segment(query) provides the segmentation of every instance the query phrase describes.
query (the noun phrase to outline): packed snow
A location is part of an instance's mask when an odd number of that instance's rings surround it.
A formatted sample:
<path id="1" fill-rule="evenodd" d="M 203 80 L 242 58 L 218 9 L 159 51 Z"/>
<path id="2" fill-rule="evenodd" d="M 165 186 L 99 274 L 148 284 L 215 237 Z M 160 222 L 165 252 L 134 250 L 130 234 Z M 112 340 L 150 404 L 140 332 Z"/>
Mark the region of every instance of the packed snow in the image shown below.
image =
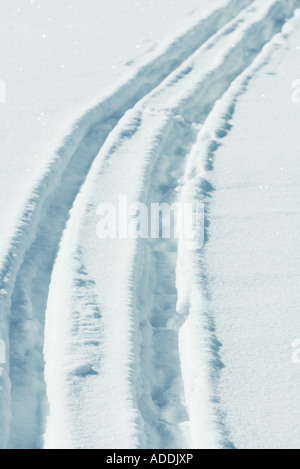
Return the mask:
<path id="1" fill-rule="evenodd" d="M 1 31 L 0 57 L 3 101 L 0 105 L 1 133 L 1 187 L 0 208 L 3 222 L 0 229 L 0 449 L 260 449 L 299 448 L 300 437 L 298 393 L 300 378 L 299 264 L 300 248 L 298 207 L 299 192 L 300 34 L 300 2 L 296 0 L 138 0 L 92 0 L 84 4 L 78 0 L 2 0 L 0 9 L 5 22 Z M 125 195 L 128 204 L 173 204 L 177 202 L 205 204 L 204 245 L 198 249 L 189 249 L 184 239 L 118 236 L 104 239 L 99 236 L 100 204 L 118 205 Z"/>

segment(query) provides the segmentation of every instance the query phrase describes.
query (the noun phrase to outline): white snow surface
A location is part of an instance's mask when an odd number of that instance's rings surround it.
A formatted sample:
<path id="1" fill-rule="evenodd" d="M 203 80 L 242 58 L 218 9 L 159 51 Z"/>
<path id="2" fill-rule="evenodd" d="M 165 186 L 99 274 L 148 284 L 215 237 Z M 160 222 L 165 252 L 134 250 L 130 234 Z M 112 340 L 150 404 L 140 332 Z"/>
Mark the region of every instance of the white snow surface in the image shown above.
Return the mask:
<path id="1" fill-rule="evenodd" d="M 5 81 L 7 90 L 7 105 L 0 105 L 1 145 L 0 172 L 7 176 L 1 179 L 0 210 L 5 219 L 0 228 L 0 245 L 5 247 L 23 210 L 24 202 L 45 171 L 45 167 L 53 157 L 60 143 L 70 132 L 74 123 L 89 109 L 110 93 L 111 89 L 122 83 L 145 57 L 161 46 L 167 38 L 185 30 L 200 17 L 226 1 L 188 0 L 184 2 L 180 0 L 90 0 L 86 2 L 77 0 L 1 0 L 0 12 L 3 19 L 0 32 L 1 49 L 0 60 L 0 79 Z"/>
<path id="2" fill-rule="evenodd" d="M 300 137 L 298 126 L 300 115 L 299 104 L 292 101 L 292 84 L 299 74 L 300 45 L 299 16 L 294 25 L 296 32 L 288 38 L 279 38 L 276 53 L 255 76 L 244 96 L 238 102 L 232 128 L 223 145 L 215 154 L 214 167 L 209 180 L 215 191 L 209 209 L 209 219 L 212 223 L 207 246 L 203 254 L 209 294 L 207 308 L 215 321 L 216 335 L 221 344 L 220 359 L 225 368 L 221 373 L 219 392 L 221 409 L 224 415 L 229 439 L 236 448 L 287 449 L 299 448 L 300 436 L 299 421 L 300 417 L 299 396 L 300 380 L 299 365 L 292 360 L 294 351 L 293 344 L 299 340 L 299 308 L 300 246 L 298 201 L 300 196 L 299 181 L 300 174 L 299 163 Z"/>
<path id="3" fill-rule="evenodd" d="M 4 222 L 0 230 L 0 339 L 6 343 L 6 364 L 0 364 L 0 447 L 21 449 L 88 448 L 181 448 L 299 448 L 299 365 L 292 361 L 293 345 L 299 337 L 299 227 L 297 201 L 299 197 L 299 105 L 292 101 L 293 83 L 298 77 L 300 45 L 298 0 L 156 1 L 51 1 L 2 0 L 1 11 L 7 20 L 1 33 L 1 64 L 8 91 L 7 104 L 0 105 L 2 186 L 0 208 Z M 187 250 L 184 243 L 173 239 L 99 239 L 96 232 L 99 203 L 118 203 L 119 195 L 127 195 L 129 202 L 205 202 L 205 247 L 198 251 Z"/>

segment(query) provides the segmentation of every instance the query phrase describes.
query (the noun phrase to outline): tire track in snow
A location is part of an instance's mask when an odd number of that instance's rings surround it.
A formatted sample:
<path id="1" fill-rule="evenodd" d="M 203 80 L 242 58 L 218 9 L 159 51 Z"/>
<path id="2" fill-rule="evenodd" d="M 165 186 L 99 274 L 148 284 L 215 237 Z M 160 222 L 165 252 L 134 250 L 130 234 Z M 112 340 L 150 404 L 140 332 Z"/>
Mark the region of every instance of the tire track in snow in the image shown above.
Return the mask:
<path id="1" fill-rule="evenodd" d="M 41 446 L 44 425 L 45 387 L 43 375 L 43 341 L 44 315 L 52 269 L 62 234 L 69 216 L 69 212 L 97 154 L 109 133 L 128 109 L 132 108 L 139 100 L 154 88 L 221 27 L 238 13 L 245 6 L 253 0 L 230 0 L 227 5 L 194 23 L 192 27 L 170 43 L 164 46 L 125 83 L 82 118 L 60 148 L 46 173 L 29 200 L 15 238 L 11 242 L 11 248 L 3 262 L 0 279 L 1 288 L 0 307 L 0 332 L 7 345 L 7 365 L 0 369 L 0 447 L 6 448 L 10 434 L 10 446 L 18 448 L 33 448 Z M 11 406 L 12 416 L 8 414 Z"/>
<path id="2" fill-rule="evenodd" d="M 180 332 L 180 348 L 183 359 L 184 380 L 186 384 L 186 394 L 191 422 L 194 447 L 201 438 L 203 442 L 203 447 L 210 447 L 212 442 L 209 433 L 224 435 L 229 443 L 231 439 L 230 434 L 226 426 L 226 416 L 223 411 L 218 390 L 219 385 L 220 373 L 224 366 L 221 361 L 220 354 L 221 345 L 218 340 L 215 324 L 215 316 L 210 307 L 209 279 L 203 253 L 193 253 L 186 251 L 183 243 L 179 242 L 179 249 L 177 274 L 178 278 L 188 279 L 187 288 L 183 288 L 183 281 L 179 281 L 179 308 L 183 308 L 188 319 Z M 298 25 L 299 16 L 296 15 L 285 25 L 282 32 L 274 36 L 250 66 L 237 78 L 233 82 L 221 100 L 217 102 L 205 122 L 190 153 L 185 171 L 184 182 L 181 195 L 181 202 L 205 202 L 206 208 L 206 239 L 209 239 L 210 215 L 210 202 L 214 192 L 211 180 L 211 173 L 214 169 L 214 157 L 223 140 L 231 129 L 231 123 L 239 97 L 246 91 L 250 81 L 255 75 L 268 61 L 271 55 L 277 48 L 282 46 L 289 35 Z M 188 359 L 192 352 L 199 358 L 193 369 L 189 366 Z M 199 400 L 199 393 L 203 386 L 205 382 L 206 391 Z M 224 437 L 215 442 L 220 446 L 224 446 Z M 211 415 L 217 416 L 213 422 Z M 234 448 L 234 442 L 228 446 Z"/>
<path id="3" fill-rule="evenodd" d="M 187 306 L 191 301 L 179 301 L 176 306 L 177 290 L 186 289 L 186 279 L 179 275 L 176 283 L 176 241 L 140 242 L 139 253 L 135 261 L 137 265 L 144 266 L 137 288 L 136 309 L 142 319 L 140 328 L 142 332 L 140 372 L 143 376 L 145 389 L 138 400 L 140 409 L 145 422 L 145 428 L 148 439 L 147 448 L 187 448 L 190 442 L 187 429 L 187 417 L 184 387 L 190 389 L 190 383 L 183 382 L 181 374 L 181 361 L 186 367 L 191 366 L 185 361 L 195 355 L 191 351 L 184 361 L 180 353 L 178 337 L 182 322 L 178 317 L 178 311 L 183 320 L 190 314 Z M 242 14 L 212 40 L 208 46 L 202 48 L 204 57 L 201 61 L 202 49 L 194 59 L 199 63 L 205 63 L 207 49 L 211 58 L 215 59 L 221 51 L 223 58 L 217 67 L 213 69 L 188 92 L 186 97 L 181 94 L 185 86 L 184 80 L 188 73 L 197 75 L 194 65 L 186 64 L 184 70 L 170 79 L 172 88 L 170 102 L 172 107 L 171 130 L 168 126 L 168 137 L 152 153 L 156 153 L 157 165 L 153 171 L 153 160 L 145 172 L 151 180 L 150 189 L 147 200 L 148 204 L 152 202 L 176 202 L 181 179 L 184 173 L 184 160 L 195 138 L 194 124 L 203 124 L 207 116 L 217 100 L 224 94 L 232 82 L 238 76 L 250 65 L 262 48 L 281 28 L 285 19 L 285 12 L 289 17 L 293 11 L 294 2 L 284 5 L 278 2 L 255 2 L 258 14 L 256 18 L 254 6 L 248 9 L 247 14 Z M 192 437 L 193 447 L 232 447 L 229 436 L 220 423 L 210 435 L 205 435 L 205 429 L 200 437 L 193 417 Z M 211 188 L 203 180 L 197 187 L 197 193 L 207 194 Z M 160 102 L 165 103 L 169 98 L 164 99 L 164 85 L 157 93 Z M 176 100 L 172 102 L 177 83 L 180 83 L 180 92 Z M 225 35 L 228 41 L 226 52 L 221 48 Z M 233 50 L 230 36 L 237 40 Z M 149 290 L 145 292 L 145 279 L 148 279 Z M 197 384 L 199 391 L 205 392 L 202 385 Z M 153 104 L 147 103 L 148 108 L 153 112 Z M 218 362 L 215 358 L 214 366 L 218 366 Z M 152 96 L 148 101 L 157 99 Z M 149 364 L 149 354 L 152 358 Z"/>
<path id="4" fill-rule="evenodd" d="M 132 112 L 119 122 L 104 150 L 99 155 L 101 174 L 110 177 L 113 170 L 102 161 L 125 159 L 128 167 L 136 167 L 136 154 L 143 161 L 137 171 L 138 182 L 135 193 L 140 202 L 171 202 L 176 200 L 185 166 L 185 158 L 196 138 L 196 126 L 203 124 L 218 99 L 222 97 L 233 81 L 250 65 L 266 43 L 281 29 L 286 17 L 291 16 L 296 4 L 293 0 L 284 3 L 272 0 L 263 2 L 257 1 L 217 34 L 194 54 L 185 64 L 138 104 Z M 141 431 L 140 447 L 153 448 L 187 448 L 192 440 L 194 447 L 232 447 L 231 443 L 223 427 L 207 422 L 207 436 L 200 434 L 194 419 L 191 427 L 185 401 L 186 391 L 190 389 L 186 371 L 181 372 L 181 363 L 189 367 L 181 352 L 178 339 L 182 324 L 189 316 L 191 297 L 182 301 L 185 282 L 178 275 L 177 284 L 179 296 L 178 307 L 175 276 L 177 243 L 173 241 L 141 241 L 137 243 L 132 261 L 133 273 L 128 284 L 132 286 L 132 324 L 129 328 L 134 330 L 131 342 L 136 344 L 132 365 L 134 382 L 132 391 L 143 419 L 144 426 Z M 207 192 L 208 187 L 201 183 L 197 189 L 201 193 Z M 197 387 L 201 394 L 205 392 L 204 384 L 198 382 Z M 112 340 L 112 345 L 118 339 L 116 335 Z M 86 384 L 82 382 L 82 393 Z M 135 342 L 139 336 L 139 345 Z M 58 273 L 62 266 L 57 266 Z M 210 415 L 212 422 L 215 415 Z M 145 139 L 148 143 L 145 149 Z"/>
<path id="5" fill-rule="evenodd" d="M 43 318 L 39 318 L 37 314 L 32 319 L 32 312 L 42 312 L 45 307 L 52 265 L 56 252 L 49 250 L 49 226 L 55 226 L 54 245 L 56 250 L 59 239 L 56 233 L 62 233 L 68 211 L 66 207 L 70 208 L 81 184 L 82 180 L 77 181 L 72 193 L 65 194 L 65 187 L 70 187 L 69 179 L 73 180 L 74 176 L 69 170 L 64 177 L 60 192 L 56 195 L 58 200 L 62 199 L 66 202 L 62 210 L 62 216 L 58 222 L 57 209 L 54 203 L 54 211 L 50 204 L 46 219 L 40 222 L 38 235 L 32 246 L 32 251 L 26 255 L 24 267 L 20 272 L 12 298 L 13 310 L 15 314 L 12 319 L 11 338 L 12 350 L 11 363 L 18 365 L 11 371 L 19 376 L 15 380 L 16 385 L 13 389 L 13 399 L 19 404 L 14 407 L 17 416 L 15 420 L 16 425 L 22 421 L 29 421 L 24 412 L 31 416 L 40 413 L 35 404 L 27 410 L 20 403 L 24 395 L 22 391 L 18 392 L 18 379 L 23 377 L 18 375 L 19 366 L 18 359 L 27 355 L 28 360 L 28 351 L 32 350 L 32 343 L 34 343 L 31 366 L 34 362 L 35 354 L 38 355 L 42 345 L 41 335 Z M 33 442 L 32 435 L 36 433 L 36 427 L 32 428 L 22 424 L 21 428 L 13 428 L 13 435 L 19 435 L 21 441 L 16 438 L 16 445 L 24 445 L 22 436 L 29 430 L 25 438 L 31 438 L 31 445 L 40 446 L 37 438 Z M 96 141 L 99 136 L 96 130 L 90 133 L 84 143 L 88 148 L 89 156 L 92 147 L 96 153 Z M 31 376 L 35 380 L 34 388 L 38 387 L 38 396 L 43 395 L 43 381 L 40 377 L 40 362 L 36 374 Z M 89 166 L 86 161 L 87 167 L 79 168 L 74 164 L 75 174 L 87 174 Z M 45 278 L 39 276 L 45 268 Z M 25 336 L 25 341 L 19 341 L 20 336 Z M 27 380 L 30 374 L 26 373 L 23 380 Z M 42 250 L 45 257 L 39 257 Z M 80 148 L 80 156 L 85 153 Z M 39 407 L 41 402 L 38 397 L 37 402 Z M 40 429 L 40 421 L 38 417 L 38 425 Z M 36 288 L 39 280 L 40 286 Z M 42 284 L 45 288 L 40 290 Z M 104 135 L 106 130 L 102 129 Z M 40 338 L 36 342 L 36 337 Z M 106 138 L 102 135 L 101 139 Z"/>

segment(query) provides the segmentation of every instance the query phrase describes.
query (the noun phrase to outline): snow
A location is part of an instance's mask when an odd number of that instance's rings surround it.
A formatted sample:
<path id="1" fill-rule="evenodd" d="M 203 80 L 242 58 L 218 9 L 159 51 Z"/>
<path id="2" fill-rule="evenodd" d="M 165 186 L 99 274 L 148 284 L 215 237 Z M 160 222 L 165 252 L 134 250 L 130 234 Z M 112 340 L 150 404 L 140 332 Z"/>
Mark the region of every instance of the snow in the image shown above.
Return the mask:
<path id="1" fill-rule="evenodd" d="M 1 180 L 0 209 L 5 221 L 0 228 L 0 245 L 5 247 L 23 210 L 24 201 L 43 173 L 53 154 L 76 120 L 108 94 L 110 89 L 125 78 L 152 49 L 156 49 L 167 38 L 186 28 L 196 16 L 212 9 L 208 1 L 188 0 L 165 0 L 160 3 L 156 0 L 90 0 L 84 3 L 80 0 L 26 0 L 1 0 L 1 15 L 5 18 L 0 33 L 1 46 L 0 67 L 0 79 L 5 81 L 7 89 L 6 105 L 0 105 L 1 137 L 1 150 L 0 171 L 7 176 Z M 221 0 L 211 2 L 219 5 Z"/>
<path id="2" fill-rule="evenodd" d="M 299 161 L 300 138 L 296 123 L 299 122 L 300 108 L 292 99 L 292 84 L 298 73 L 300 35 L 298 18 L 294 33 L 280 45 L 268 64 L 257 73 L 245 95 L 239 100 L 232 123 L 233 128 L 215 155 L 213 176 L 210 180 L 215 192 L 210 207 L 211 231 L 205 255 L 209 289 L 211 296 L 208 307 L 213 313 L 218 339 L 221 343 L 220 358 L 225 368 L 221 373 L 219 389 L 220 406 L 224 414 L 229 437 L 235 447 L 248 449 L 255 448 L 293 449 L 299 447 L 299 417 L 298 392 L 300 384 L 299 366 L 292 362 L 293 342 L 299 338 L 299 266 L 300 254 L 299 221 L 297 202 L 299 198 Z"/>
<path id="3" fill-rule="evenodd" d="M 0 115 L 4 122 L 2 140 L 0 210 L 5 221 L 1 228 L 0 345 L 6 352 L 6 363 L 0 364 L 0 447 L 21 449 L 154 448 L 297 448 L 299 444 L 297 392 L 299 376 L 293 345 L 298 344 L 298 280 L 297 161 L 299 147 L 297 69 L 300 48 L 298 0 L 258 0 L 174 1 L 91 1 L 86 4 L 78 1 L 3 1 L 2 6 L 7 21 L 2 35 L 1 62 L 7 87 L 7 103 L 0 106 Z M 100 203 L 117 203 L 123 193 L 130 203 L 206 202 L 205 243 L 203 250 L 189 250 L 184 242 L 173 239 L 100 239 L 97 235 Z"/>
<path id="4" fill-rule="evenodd" d="M 113 93 L 110 89 L 119 89 L 127 78 L 130 93 L 134 92 L 135 84 L 131 78 L 139 62 L 151 62 L 151 51 L 160 47 L 164 51 L 170 41 L 164 38 L 171 33 L 179 35 L 192 25 L 200 23 L 195 18 L 207 15 L 213 8 L 206 3 L 203 13 L 198 1 L 172 2 L 172 10 L 166 1 L 159 9 L 159 18 L 157 14 L 157 2 L 113 1 L 101 5 L 98 0 L 84 5 L 80 1 L 32 2 L 22 0 L 4 1 L 0 5 L 6 20 L 1 33 L 1 67 L 7 87 L 6 105 L 0 107 L 3 132 L 1 136 L 1 173 L 6 175 L 1 180 L 2 185 L 0 207 L 4 222 L 0 228 L 1 262 L 1 335 L 8 344 L 9 330 L 7 324 L 11 317 L 11 301 L 18 271 L 23 262 L 27 248 L 34 241 L 35 229 L 43 212 L 48 194 L 59 181 L 62 172 L 86 128 L 99 113 L 91 112 L 78 122 L 78 117 Z M 1 447 L 6 445 L 10 418 L 10 386 L 7 373 L 1 370 L 4 387 L 1 426 Z M 38 359 L 33 360 L 39 376 L 42 358 L 43 330 L 43 312 L 34 324 L 38 331 L 30 342 L 39 348 Z M 28 401 L 28 394 L 36 396 L 42 393 L 40 386 L 34 383 L 26 395 L 25 404 L 20 406 L 20 423 L 24 418 L 24 414 L 39 413 L 39 404 L 33 399 L 34 411 Z M 59 221 L 54 213 L 55 232 L 61 233 L 72 202 L 72 190 L 66 206 L 64 215 Z M 19 317 L 19 300 L 31 308 L 26 286 L 21 293 L 15 294 L 15 309 Z M 41 275 L 41 291 L 37 296 L 43 310 L 47 289 L 45 281 Z M 82 178 L 74 181 L 73 196 L 86 176 L 81 167 L 77 169 Z M 21 330 L 28 328 L 32 318 L 32 311 L 27 311 Z M 54 259 L 58 234 L 48 251 Z M 45 276 L 49 279 L 51 271 L 47 262 L 44 266 Z M 31 278 L 34 283 L 37 266 L 31 269 Z M 24 344 L 16 350 L 22 355 L 26 355 Z M 116 9 L 121 11 L 120 20 L 116 21 Z M 27 258 L 32 265 L 32 254 L 28 253 Z M 30 422 L 34 432 L 37 424 Z M 216 7 L 225 2 L 216 1 Z M 109 119 L 105 116 L 106 122 L 110 125 Z M 29 373 L 23 370 L 25 378 Z M 177 61 L 176 49 L 173 54 Z M 24 272 L 29 268 L 25 263 Z M 190 47 L 198 47 L 191 42 Z M 145 85 L 143 79 L 140 89 Z M 41 445 L 41 434 L 38 438 Z"/>

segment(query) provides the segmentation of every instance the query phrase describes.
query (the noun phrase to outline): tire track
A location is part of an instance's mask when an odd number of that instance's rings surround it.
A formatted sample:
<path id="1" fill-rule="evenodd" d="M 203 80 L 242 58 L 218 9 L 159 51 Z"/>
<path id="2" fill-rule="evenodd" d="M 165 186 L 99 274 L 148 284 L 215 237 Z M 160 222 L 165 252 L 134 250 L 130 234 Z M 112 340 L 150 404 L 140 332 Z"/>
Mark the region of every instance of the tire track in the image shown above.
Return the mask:
<path id="1" fill-rule="evenodd" d="M 216 426 L 210 440 L 202 434 L 203 442 L 196 435 L 197 429 L 191 427 L 192 436 L 188 431 L 190 417 L 186 407 L 185 387 L 190 388 L 190 383 L 186 376 L 183 382 L 181 368 L 182 358 L 179 345 L 179 334 L 184 320 L 188 317 L 190 300 L 177 302 L 177 295 L 187 281 L 179 276 L 176 282 L 177 244 L 175 240 L 162 240 L 158 243 L 152 240 L 140 244 L 135 264 L 144 267 L 138 277 L 136 300 L 136 313 L 141 315 L 141 355 L 140 372 L 144 385 L 139 401 L 139 405 L 145 424 L 148 448 L 188 448 L 192 439 L 194 447 L 232 447 L 229 435 L 221 424 Z M 148 168 L 144 170 L 148 178 L 148 197 L 140 199 L 148 202 L 171 203 L 177 202 L 185 166 L 185 158 L 195 140 L 195 124 L 203 124 L 216 102 L 220 99 L 236 78 L 249 66 L 269 40 L 282 28 L 286 14 L 290 16 L 293 11 L 293 4 L 282 6 L 281 2 L 255 2 L 253 7 L 242 13 L 207 45 L 196 54 L 195 62 L 186 64 L 184 69 L 170 79 L 172 90 L 168 111 L 172 110 L 171 121 L 167 129 L 168 137 L 151 153 L 156 155 L 157 165 L 153 170 L 153 160 Z M 209 63 L 206 54 L 215 59 L 221 51 L 222 56 L 217 67 L 211 70 L 199 81 L 194 63 Z M 196 82 L 186 96 L 182 96 L 182 88 L 185 89 L 185 79 L 190 73 L 196 75 Z M 196 188 L 197 193 L 209 195 L 211 187 L 202 180 Z M 157 91 L 158 100 L 164 104 L 168 101 L 168 89 L 165 98 L 163 85 L 161 90 Z M 147 106 L 153 113 L 156 98 L 155 92 Z M 148 279 L 149 290 L 145 291 L 145 279 Z M 178 84 L 180 88 L 176 103 L 176 88 Z M 226 41 L 225 52 L 222 46 Z M 188 358 L 195 355 L 189 352 Z M 184 364 L 188 367 L 185 356 Z M 231 37 L 235 45 L 233 49 Z M 215 365 L 219 361 L 215 358 Z M 213 326 L 207 323 L 208 328 Z"/>
<path id="2" fill-rule="evenodd" d="M 215 313 L 210 306 L 211 297 L 205 252 L 190 252 L 186 250 L 184 244 L 179 241 L 177 270 L 179 302 L 178 307 L 186 315 L 187 320 L 180 332 L 180 344 L 187 402 L 191 418 L 192 436 L 192 444 L 195 448 L 200 440 L 202 448 L 218 447 L 234 449 L 235 445 L 226 424 L 226 416 L 223 411 L 219 387 L 220 374 L 224 366 L 221 360 L 221 347 L 215 325 Z M 239 97 L 245 92 L 251 80 L 268 61 L 277 48 L 283 44 L 287 37 L 297 25 L 297 15 L 284 26 L 281 33 L 274 36 L 250 66 L 234 80 L 226 92 L 216 104 L 206 120 L 188 157 L 181 196 L 181 202 L 195 203 L 204 201 L 206 206 L 206 240 L 209 239 L 210 225 L 210 204 L 215 190 L 212 184 L 211 173 L 214 169 L 214 156 L 231 129 L 231 123 Z M 193 369 L 189 366 L 188 359 L 192 351 L 199 358 Z M 188 279 L 188 287 L 184 288 L 183 279 Z M 200 389 L 207 388 L 199 400 Z M 220 436 L 216 440 L 211 434 Z M 212 414 L 216 418 L 212 421 Z"/>
<path id="3" fill-rule="evenodd" d="M 146 63 L 124 84 L 95 108 L 84 116 L 60 148 L 47 173 L 35 190 L 28 204 L 16 236 L 12 243 L 12 247 L 5 260 L 1 275 L 2 295 L 1 300 L 1 330 L 7 346 L 7 362 L 11 365 L 4 367 L 0 377 L 1 390 L 0 399 L 1 418 L 0 429 L 0 447 L 7 447 L 9 433 L 11 433 L 9 446 L 16 448 L 37 448 L 41 446 L 46 402 L 43 372 L 43 343 L 44 315 L 52 269 L 62 234 L 69 216 L 69 212 L 99 150 L 110 132 L 127 110 L 133 107 L 140 99 L 154 88 L 223 25 L 238 13 L 250 0 L 230 0 L 226 8 L 221 8 L 210 15 L 194 24 L 191 28 L 162 49 L 159 54 Z M 9 396 L 11 396 L 12 419 L 6 411 L 10 406 Z"/>
<path id="4" fill-rule="evenodd" d="M 35 193 L 27 212 L 13 251 L 9 257 L 3 277 L 10 286 L 6 288 L 4 317 L 9 321 L 10 365 L 10 379 L 12 387 L 12 416 L 10 448 L 41 448 L 46 403 L 45 394 L 43 346 L 44 313 L 46 308 L 51 274 L 61 238 L 71 208 L 97 154 L 111 130 L 119 123 L 123 114 L 140 100 L 150 115 L 168 111 L 166 127 L 159 130 L 169 135 L 164 144 L 152 150 L 156 157 L 163 154 L 171 156 L 166 150 L 172 141 L 185 143 L 181 146 L 173 147 L 171 163 L 174 167 L 166 165 L 166 159 L 162 157 L 155 171 L 162 175 L 170 168 L 174 183 L 184 171 L 184 156 L 196 138 L 192 125 L 202 123 L 215 102 L 224 92 L 232 81 L 254 58 L 265 43 L 281 28 L 285 14 L 290 15 L 295 2 L 283 2 L 266 1 L 264 6 L 257 7 L 263 14 L 247 25 L 241 16 L 223 30 L 199 52 L 199 51 L 175 74 L 170 73 L 207 39 L 205 35 L 181 54 L 180 59 L 176 58 L 177 41 L 160 58 L 155 60 L 153 70 L 146 67 L 128 84 L 124 86 L 111 98 L 87 116 L 76 131 L 74 139 L 61 149 L 60 156 Z M 147 345 L 148 338 L 141 331 L 143 342 L 154 354 L 149 375 L 143 372 L 143 353 L 141 353 L 140 385 L 146 390 L 150 387 L 150 404 L 143 409 L 139 395 L 139 405 L 148 433 L 147 446 L 164 447 L 172 432 L 174 447 L 184 440 L 175 426 L 181 426 L 186 417 L 173 416 L 168 393 L 177 379 L 174 403 L 178 402 L 178 396 L 183 395 L 183 385 L 180 370 L 180 358 L 178 348 L 178 328 L 169 328 L 167 322 L 157 327 L 155 316 L 151 320 L 145 310 L 152 333 L 151 343 Z M 138 266 L 143 263 L 144 255 L 149 256 L 155 279 L 154 284 L 159 285 L 159 273 L 166 269 L 164 276 L 170 274 L 170 281 L 160 293 L 164 298 L 171 296 L 168 309 L 172 317 L 174 313 L 175 293 L 173 286 L 176 261 L 171 243 L 163 251 L 143 246 L 137 258 Z M 159 360 L 155 356 L 160 333 L 171 336 L 171 347 L 163 351 L 167 354 Z M 231 2 L 232 9 L 217 12 L 219 23 L 215 27 L 215 32 L 228 16 L 234 16 L 242 7 L 240 2 Z M 175 196 L 175 187 L 167 180 L 162 191 L 161 186 L 152 188 L 152 196 L 161 193 L 170 200 Z M 205 73 L 197 65 L 202 56 L 203 64 L 217 52 L 222 61 L 213 69 L 208 67 Z M 182 87 L 186 76 L 192 78 L 188 88 L 189 92 L 182 96 Z M 5 421 L 1 431 L 3 446 L 7 441 L 8 429 Z M 154 376 L 158 370 L 162 376 L 162 384 L 154 386 Z M 155 288 L 148 293 L 157 299 L 159 291 Z M 229 37 L 237 37 L 237 44 L 233 49 Z M 157 86 L 156 90 L 146 100 L 141 99 Z M 13 258 L 16 254 L 23 264 L 16 265 Z M 175 373 L 167 367 L 171 357 Z M 238 31 L 247 40 L 243 40 L 234 34 Z M 255 10 L 247 10 L 247 17 L 251 17 Z M 158 84 L 171 74 L 166 83 Z M 165 369 L 161 369 L 159 363 L 166 363 Z M 187 137 L 185 133 L 194 133 L 194 137 Z M 156 102 L 164 102 L 164 107 L 158 106 Z M 252 41 L 256 41 L 256 48 L 252 49 Z M 170 372 L 170 377 L 166 379 L 166 370 Z M 178 159 L 183 159 L 179 170 Z M 159 428 L 153 424 L 160 421 Z M 199 75 L 206 78 L 199 81 Z M 165 294 L 170 287 L 171 294 Z M 178 124 L 178 114 L 182 116 Z M 137 286 L 137 296 L 141 292 Z M 152 173 L 146 168 L 147 175 Z M 154 160 L 148 163 L 153 166 Z M 224 56 L 224 49 L 228 51 Z"/>
<path id="5" fill-rule="evenodd" d="M 136 189 L 128 189 L 134 200 L 146 203 L 176 201 L 185 169 L 185 158 L 196 139 L 197 126 L 203 124 L 218 99 L 222 97 L 233 81 L 247 69 L 273 35 L 280 31 L 287 17 L 291 16 L 296 5 L 294 1 L 283 2 L 270 0 L 264 2 L 256 1 L 251 8 L 246 9 L 189 58 L 182 66 L 136 106 L 118 125 L 112 133 L 106 147 L 99 155 L 101 177 L 108 178 L 107 186 L 111 186 L 111 174 L 117 166 L 103 165 L 103 161 L 126 161 L 127 167 L 138 167 Z M 132 260 L 133 272 L 128 284 L 132 286 L 131 318 L 133 333 L 131 341 L 135 346 L 132 362 L 133 376 L 132 392 L 143 420 L 141 447 L 154 448 L 187 448 L 192 440 L 195 447 L 232 447 L 227 434 L 220 428 L 214 429 L 207 438 L 200 437 L 194 427 L 190 425 L 191 418 L 186 400 L 187 382 L 182 375 L 181 364 L 186 362 L 180 353 L 179 334 L 183 323 L 190 313 L 190 299 L 182 302 L 182 285 L 176 284 L 177 242 L 172 240 L 162 242 L 141 240 L 136 243 L 135 254 Z M 200 193 L 207 191 L 209 186 L 200 185 L 197 189 Z M 138 152 L 142 164 L 138 165 L 135 160 Z M 82 381 L 81 392 L 84 393 L 86 383 Z M 117 199 L 118 189 L 112 198 Z M 180 295 L 177 307 L 177 291 Z"/>

